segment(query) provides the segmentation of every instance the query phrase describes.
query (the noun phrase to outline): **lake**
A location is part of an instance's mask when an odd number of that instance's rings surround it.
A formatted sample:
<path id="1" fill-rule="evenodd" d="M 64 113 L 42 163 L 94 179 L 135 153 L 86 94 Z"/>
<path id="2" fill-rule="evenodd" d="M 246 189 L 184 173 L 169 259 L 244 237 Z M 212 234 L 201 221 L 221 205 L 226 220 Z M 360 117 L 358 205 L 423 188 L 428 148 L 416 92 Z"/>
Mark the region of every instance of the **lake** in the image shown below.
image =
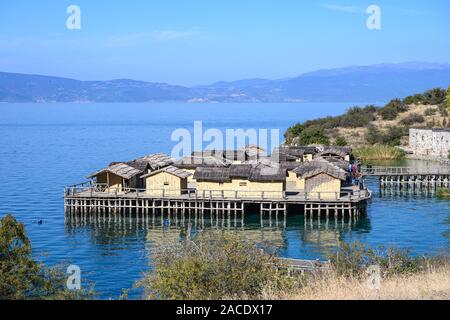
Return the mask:
<path id="1" fill-rule="evenodd" d="M 174 145 L 170 138 L 173 130 L 177 128 L 192 129 L 195 120 L 202 120 L 204 128 L 280 129 L 282 134 L 288 127 L 296 122 L 323 116 L 339 114 L 352 105 L 335 103 L 311 104 L 148 104 L 0 104 L 0 169 L 3 177 L 0 186 L 0 217 L 12 212 L 25 225 L 33 246 L 34 256 L 50 265 L 72 263 L 81 267 L 83 277 L 94 281 L 101 298 L 118 298 L 122 288 L 130 288 L 149 268 L 152 250 L 163 243 L 214 230 L 228 230 L 244 238 L 273 246 L 280 256 L 310 259 L 323 258 L 326 252 L 334 249 L 339 241 L 361 241 L 370 245 L 393 245 L 411 249 L 414 254 L 432 254 L 450 250 L 450 201 L 435 198 L 432 192 L 416 192 L 380 191 L 376 179 L 367 181 L 373 192 L 373 200 L 369 203 L 367 216 L 361 218 L 355 223 L 343 223 L 305 222 L 301 214 L 288 216 L 287 224 L 265 221 L 261 228 L 259 215 L 247 214 L 243 226 L 215 224 L 207 220 L 203 226 L 145 225 L 134 222 L 124 224 L 66 225 L 64 221 L 63 202 L 63 186 L 81 182 L 90 173 L 113 161 L 122 161 L 157 152 L 170 153 Z M 130 296 L 137 299 L 141 293 L 140 289 L 132 289 Z M 405 161 L 401 165 L 417 165 L 417 162 Z"/>

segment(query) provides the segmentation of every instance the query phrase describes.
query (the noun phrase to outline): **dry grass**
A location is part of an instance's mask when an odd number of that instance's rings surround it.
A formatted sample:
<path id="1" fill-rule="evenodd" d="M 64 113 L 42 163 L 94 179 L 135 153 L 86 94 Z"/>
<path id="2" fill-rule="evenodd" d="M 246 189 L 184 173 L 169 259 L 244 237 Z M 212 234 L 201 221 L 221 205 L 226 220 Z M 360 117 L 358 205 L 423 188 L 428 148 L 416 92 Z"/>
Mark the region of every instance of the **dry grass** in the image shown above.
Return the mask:
<path id="1" fill-rule="evenodd" d="M 393 120 L 383 120 L 379 115 L 375 121 L 371 122 L 371 125 L 382 132 L 386 131 L 388 127 L 402 127 L 401 121 L 406 118 L 412 115 L 422 115 L 425 120 L 421 123 L 416 123 L 410 127 L 423 127 L 432 122 L 434 127 L 441 127 L 444 118 L 439 114 L 438 106 L 420 105 L 410 105 L 408 111 L 399 114 L 397 118 Z M 334 136 L 343 136 L 349 144 L 354 147 L 367 145 L 366 136 L 367 132 L 367 128 L 337 128 L 333 133 Z M 436 113 L 432 115 L 426 115 L 426 110 L 435 108 Z M 450 117 L 446 119 L 446 123 L 450 123 Z M 407 139 L 403 139 L 403 144 L 407 144 Z"/>
<path id="2" fill-rule="evenodd" d="M 299 300 L 390 300 L 450 300 L 450 267 L 443 267 L 431 271 L 410 275 L 395 276 L 381 281 L 381 285 L 379 290 L 369 289 L 365 282 L 360 280 L 338 276 L 331 272 L 321 278 L 309 283 L 300 292 L 290 295 L 282 295 L 278 297 L 282 299 Z"/>

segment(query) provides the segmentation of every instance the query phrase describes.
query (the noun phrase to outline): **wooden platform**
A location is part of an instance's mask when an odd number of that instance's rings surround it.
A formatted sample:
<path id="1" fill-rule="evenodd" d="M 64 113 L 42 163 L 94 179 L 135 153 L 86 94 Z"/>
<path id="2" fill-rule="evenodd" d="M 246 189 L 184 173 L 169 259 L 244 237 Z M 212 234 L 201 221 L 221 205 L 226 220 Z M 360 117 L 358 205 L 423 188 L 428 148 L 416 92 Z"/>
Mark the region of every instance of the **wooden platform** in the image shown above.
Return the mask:
<path id="1" fill-rule="evenodd" d="M 297 192 L 286 192 L 282 198 L 269 198 L 264 196 L 264 192 L 254 197 L 230 197 L 220 197 L 203 194 L 198 194 L 193 190 L 187 190 L 181 195 L 160 197 L 149 195 L 143 190 L 131 190 L 127 192 L 108 192 L 108 190 L 100 190 L 94 186 L 82 184 L 65 188 L 64 199 L 65 211 L 69 216 L 73 214 L 90 214 L 94 213 L 115 214 L 131 213 L 137 216 L 143 216 L 150 213 L 162 213 L 170 211 L 182 215 L 196 214 L 224 215 L 243 219 L 245 212 L 259 213 L 262 217 L 266 215 L 278 217 L 279 214 L 287 215 L 289 211 L 301 212 L 310 217 L 324 215 L 347 216 L 351 217 L 357 215 L 364 214 L 367 202 L 372 197 L 369 190 L 359 190 L 355 187 L 346 188 L 337 193 L 317 192 L 313 193 Z"/>
<path id="2" fill-rule="evenodd" d="M 380 188 L 396 187 L 425 188 L 450 187 L 450 170 L 446 168 L 422 170 L 415 169 L 408 167 L 362 167 L 362 176 L 374 176 L 379 178 Z"/>

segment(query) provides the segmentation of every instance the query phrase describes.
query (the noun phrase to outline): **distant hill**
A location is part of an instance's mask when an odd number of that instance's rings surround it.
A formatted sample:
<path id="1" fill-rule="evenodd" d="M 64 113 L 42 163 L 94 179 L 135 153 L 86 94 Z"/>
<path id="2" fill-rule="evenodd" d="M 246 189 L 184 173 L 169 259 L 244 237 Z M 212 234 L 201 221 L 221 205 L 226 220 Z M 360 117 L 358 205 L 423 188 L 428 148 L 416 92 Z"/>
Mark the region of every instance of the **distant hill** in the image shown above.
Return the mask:
<path id="1" fill-rule="evenodd" d="M 247 79 L 228 82 L 222 81 L 209 85 L 189 87 L 124 79 L 105 81 L 83 81 L 58 77 L 9 73 L 0 72 L 0 102 L 128 102 L 173 101 L 234 102 L 297 102 L 301 101 L 318 102 L 365 102 L 386 101 L 394 97 L 402 97 L 434 87 L 446 88 L 450 83 L 450 64 L 411 62 L 399 64 L 384 64 L 368 66 L 359 66 L 317 71 L 303 74 L 297 77 L 274 80 L 260 79 Z"/>

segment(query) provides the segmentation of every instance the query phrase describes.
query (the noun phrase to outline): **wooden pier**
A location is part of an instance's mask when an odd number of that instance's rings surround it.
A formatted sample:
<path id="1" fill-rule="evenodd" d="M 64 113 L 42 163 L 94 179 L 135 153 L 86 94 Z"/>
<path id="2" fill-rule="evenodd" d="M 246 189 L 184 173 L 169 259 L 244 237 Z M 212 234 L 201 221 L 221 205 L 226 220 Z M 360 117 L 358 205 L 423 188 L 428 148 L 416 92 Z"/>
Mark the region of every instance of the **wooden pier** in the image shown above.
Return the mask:
<path id="1" fill-rule="evenodd" d="M 223 197 L 203 192 L 199 195 L 194 189 L 185 189 L 181 195 L 173 196 L 171 192 L 166 190 L 161 190 L 161 196 L 155 196 L 147 194 L 144 189 L 130 189 L 120 193 L 104 189 L 87 183 L 64 188 L 64 202 L 66 217 L 73 218 L 79 215 L 83 217 L 92 215 L 104 217 L 111 216 L 115 219 L 130 217 L 148 219 L 149 215 L 158 214 L 162 216 L 171 214 L 177 218 L 200 219 L 206 215 L 210 218 L 218 219 L 223 218 L 238 220 L 243 220 L 246 212 L 261 214 L 261 219 L 274 217 L 277 221 L 281 214 L 285 220 L 289 212 L 301 213 L 310 218 L 324 216 L 328 219 L 329 216 L 355 217 L 365 213 L 367 201 L 372 197 L 369 190 L 359 190 L 355 187 L 350 187 L 337 193 L 323 192 L 285 192 L 281 198 L 270 198 L 266 196 L 267 192 L 255 192 L 250 195 L 247 191 L 244 196 L 236 192 L 234 197 Z"/>
<path id="2" fill-rule="evenodd" d="M 362 167 L 362 175 L 365 177 L 370 176 L 379 177 L 380 188 L 391 188 L 395 187 L 406 188 L 425 188 L 450 187 L 450 173 L 448 169 L 423 170 L 419 170 L 408 167 Z"/>

